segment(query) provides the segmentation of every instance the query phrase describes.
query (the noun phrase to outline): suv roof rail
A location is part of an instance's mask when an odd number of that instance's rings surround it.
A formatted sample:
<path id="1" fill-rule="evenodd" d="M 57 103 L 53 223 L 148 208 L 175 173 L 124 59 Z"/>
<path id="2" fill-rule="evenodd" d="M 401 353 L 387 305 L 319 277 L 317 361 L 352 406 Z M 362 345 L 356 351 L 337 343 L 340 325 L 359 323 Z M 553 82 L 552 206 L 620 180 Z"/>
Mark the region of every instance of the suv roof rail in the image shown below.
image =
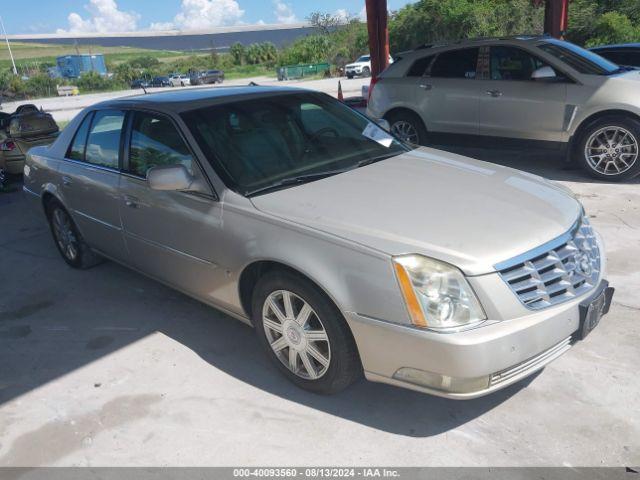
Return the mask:
<path id="1" fill-rule="evenodd" d="M 467 38 L 452 40 L 444 40 L 436 42 L 423 44 L 414 48 L 413 51 L 432 48 L 466 43 L 487 41 L 508 40 L 532 40 L 546 38 L 551 36 L 547 33 L 542 34 L 538 33 L 533 34 L 521 34 L 490 37 L 486 36 Z"/>

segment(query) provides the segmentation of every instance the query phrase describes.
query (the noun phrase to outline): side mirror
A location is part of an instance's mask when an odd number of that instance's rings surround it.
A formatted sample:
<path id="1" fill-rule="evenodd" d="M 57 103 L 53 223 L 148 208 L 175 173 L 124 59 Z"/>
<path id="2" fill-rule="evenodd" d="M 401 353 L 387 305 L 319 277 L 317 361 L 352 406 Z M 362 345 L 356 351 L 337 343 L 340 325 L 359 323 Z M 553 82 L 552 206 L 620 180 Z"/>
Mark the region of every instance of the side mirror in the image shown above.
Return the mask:
<path id="1" fill-rule="evenodd" d="M 391 126 L 389 122 L 385 119 L 380 119 L 376 122 L 378 126 L 387 132 L 391 133 Z"/>
<path id="2" fill-rule="evenodd" d="M 556 74 L 552 67 L 548 66 L 544 66 L 539 68 L 532 72 L 531 79 L 534 80 L 548 80 L 557 78 Z"/>
<path id="3" fill-rule="evenodd" d="M 193 177 L 183 165 L 177 164 L 173 165 L 152 167 L 147 174 L 147 181 L 151 189 L 161 191 L 190 191 L 195 179 Z"/>

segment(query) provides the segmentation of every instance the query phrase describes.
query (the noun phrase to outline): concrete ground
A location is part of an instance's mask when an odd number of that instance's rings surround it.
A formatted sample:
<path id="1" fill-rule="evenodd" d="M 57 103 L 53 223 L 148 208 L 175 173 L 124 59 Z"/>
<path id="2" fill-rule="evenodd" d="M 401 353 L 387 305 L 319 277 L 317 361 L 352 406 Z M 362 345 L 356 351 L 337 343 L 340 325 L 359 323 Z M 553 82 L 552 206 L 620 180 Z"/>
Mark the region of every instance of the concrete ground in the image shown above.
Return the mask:
<path id="1" fill-rule="evenodd" d="M 594 225 L 605 237 L 610 281 L 618 289 L 611 311 L 589 337 L 539 374 L 491 396 L 464 402 L 451 401 L 364 381 L 335 396 L 319 396 L 299 390 L 284 379 L 260 352 L 252 329 L 216 311 L 112 262 L 86 271 L 73 271 L 60 259 L 42 218 L 27 215 L 22 193 L 0 194 L 0 466 L 247 465 L 615 466 L 640 464 L 640 325 L 638 320 L 640 305 L 640 196 L 638 182 L 616 185 L 590 181 L 579 171 L 559 169 L 559 159 L 548 153 L 462 149 L 464 153 L 548 175 L 571 187 L 584 203 Z"/>
<path id="2" fill-rule="evenodd" d="M 101 101 L 134 95 L 143 94 L 143 90 L 139 89 L 97 93 L 66 97 L 55 97 L 3 103 L 2 110 L 6 112 L 14 112 L 17 106 L 26 103 L 33 103 L 51 113 L 57 121 L 69 121 L 84 108 Z M 251 82 L 267 86 L 290 86 L 318 90 L 336 96 L 338 91 L 338 82 L 341 81 L 344 97 L 362 95 L 362 86 L 370 84 L 370 78 L 356 78 L 352 79 L 342 78 L 336 78 L 312 80 L 299 80 L 277 81 L 276 78 L 262 76 L 257 77 L 229 80 L 218 86 L 209 85 L 189 87 L 187 88 L 217 88 L 229 86 L 247 85 Z M 176 90 L 188 87 L 166 87 L 164 88 L 148 88 L 148 92 Z"/>

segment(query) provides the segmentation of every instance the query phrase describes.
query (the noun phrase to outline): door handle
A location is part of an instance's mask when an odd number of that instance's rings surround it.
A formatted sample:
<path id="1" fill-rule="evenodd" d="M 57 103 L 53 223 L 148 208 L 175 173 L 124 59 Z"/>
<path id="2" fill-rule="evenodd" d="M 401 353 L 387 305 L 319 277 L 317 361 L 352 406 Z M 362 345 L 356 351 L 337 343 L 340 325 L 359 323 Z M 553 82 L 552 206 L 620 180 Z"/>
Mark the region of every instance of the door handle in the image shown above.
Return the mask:
<path id="1" fill-rule="evenodd" d="M 137 197 L 126 195 L 124 197 L 124 201 L 126 206 L 132 208 L 138 208 L 139 204 L 139 201 Z"/>
<path id="2" fill-rule="evenodd" d="M 422 89 L 427 90 L 431 90 L 432 88 L 432 84 L 421 84 L 418 86 Z"/>
<path id="3" fill-rule="evenodd" d="M 62 182 L 65 187 L 69 186 L 73 183 L 71 177 L 65 175 L 65 176 L 62 177 Z"/>
<path id="4" fill-rule="evenodd" d="M 492 90 L 487 90 L 487 95 L 489 95 L 495 98 L 502 96 L 502 92 L 496 89 Z"/>

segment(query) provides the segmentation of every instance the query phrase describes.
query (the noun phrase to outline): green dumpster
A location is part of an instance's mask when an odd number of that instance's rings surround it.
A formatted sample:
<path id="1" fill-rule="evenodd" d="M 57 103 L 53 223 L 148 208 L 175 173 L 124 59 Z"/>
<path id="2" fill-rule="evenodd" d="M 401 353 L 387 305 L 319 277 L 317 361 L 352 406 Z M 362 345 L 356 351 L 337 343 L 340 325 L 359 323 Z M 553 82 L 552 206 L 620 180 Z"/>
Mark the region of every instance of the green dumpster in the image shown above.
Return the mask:
<path id="1" fill-rule="evenodd" d="M 304 77 L 327 72 L 331 69 L 329 63 L 315 63 L 313 64 L 303 64 L 282 66 L 277 68 L 277 77 L 279 81 L 304 78 Z"/>

